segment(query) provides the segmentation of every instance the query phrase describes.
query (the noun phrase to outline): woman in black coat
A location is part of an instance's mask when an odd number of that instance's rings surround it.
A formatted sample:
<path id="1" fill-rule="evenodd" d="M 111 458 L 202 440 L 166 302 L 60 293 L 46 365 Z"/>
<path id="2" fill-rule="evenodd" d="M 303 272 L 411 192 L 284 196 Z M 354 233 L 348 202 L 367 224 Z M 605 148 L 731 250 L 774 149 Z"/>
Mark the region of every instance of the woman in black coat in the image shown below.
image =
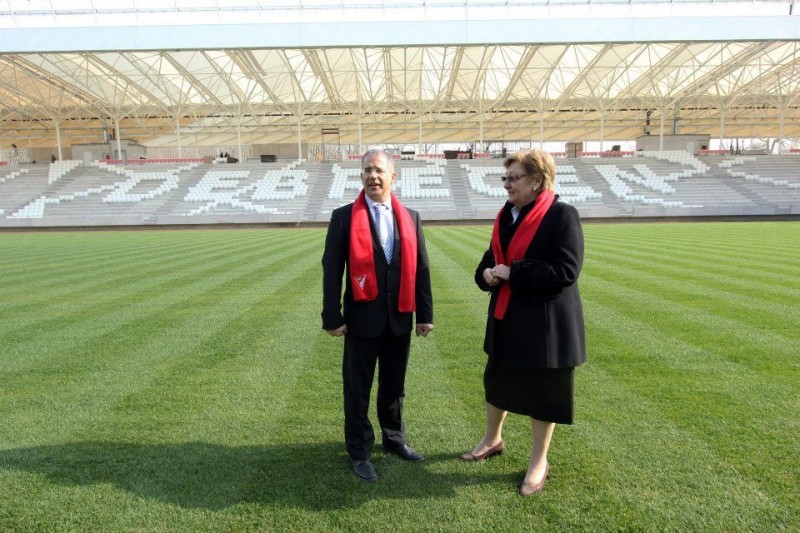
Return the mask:
<path id="1" fill-rule="evenodd" d="M 520 495 L 527 496 L 542 490 L 549 471 L 547 453 L 556 423 L 569 424 L 573 423 L 574 369 L 586 361 L 583 311 L 577 282 L 583 260 L 583 235 L 577 209 L 559 201 L 554 193 L 555 165 L 551 155 L 539 150 L 519 151 L 504 161 L 506 172 L 502 179 L 509 198 L 495 220 L 490 249 L 485 253 L 476 271 L 475 281 L 482 290 L 491 292 L 484 347 L 489 359 L 484 374 L 486 409 L 486 430 L 483 438 L 472 451 L 461 456 L 464 461 L 480 461 L 503 452 L 502 426 L 508 412 L 530 416 L 532 423 L 532 450 L 528 469 L 519 490 Z"/>

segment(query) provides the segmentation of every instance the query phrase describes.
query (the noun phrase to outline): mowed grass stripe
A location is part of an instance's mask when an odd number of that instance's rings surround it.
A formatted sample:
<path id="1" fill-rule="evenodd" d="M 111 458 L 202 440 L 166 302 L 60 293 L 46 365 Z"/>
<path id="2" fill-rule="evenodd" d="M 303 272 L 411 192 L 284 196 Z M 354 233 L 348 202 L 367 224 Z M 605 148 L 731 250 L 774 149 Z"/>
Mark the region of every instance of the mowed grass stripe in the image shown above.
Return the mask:
<path id="1" fill-rule="evenodd" d="M 341 440 L 341 345 L 343 339 L 329 336 L 321 327 L 322 290 L 321 277 L 321 240 L 309 250 L 304 260 L 303 272 L 281 288 L 270 301 L 267 319 L 270 323 L 264 335 L 268 336 L 270 344 L 261 350 L 265 373 L 272 367 L 271 359 L 278 357 L 284 360 L 285 372 L 271 375 L 265 385 L 264 412 L 261 416 L 270 423 L 264 428 L 269 432 L 261 437 L 277 444 L 327 442 Z"/>
<path id="2" fill-rule="evenodd" d="M 594 275 L 625 285 L 623 292 L 629 287 L 648 292 L 654 292 L 693 308 L 708 309 L 711 313 L 731 319 L 744 322 L 745 330 L 757 328 L 796 340 L 798 335 L 797 329 L 792 326 L 800 317 L 800 310 L 794 305 L 800 293 L 794 288 L 798 283 L 796 275 L 788 283 L 782 284 L 766 275 L 756 276 L 749 272 L 768 273 L 769 267 L 756 264 L 744 265 L 738 257 L 728 260 L 721 257 L 714 257 L 705 262 L 692 254 L 682 257 L 665 247 L 663 253 L 674 259 L 643 261 L 618 256 L 612 251 L 606 252 L 595 246 L 592 252 L 593 259 L 587 261 L 584 271 L 588 277 L 583 280 L 582 285 L 586 286 Z M 734 268 L 738 271 L 735 275 L 728 275 Z"/>
<path id="3" fill-rule="evenodd" d="M 624 268 L 631 265 L 648 273 L 657 273 L 660 269 L 676 278 L 678 274 L 680 280 L 699 280 L 716 285 L 726 283 L 732 288 L 740 289 L 765 290 L 777 295 L 796 296 L 799 288 L 795 277 L 781 271 L 776 272 L 766 263 L 762 265 L 754 261 L 746 262 L 738 257 L 732 259 L 717 255 L 703 257 L 689 253 L 682 255 L 673 251 L 667 258 L 663 257 L 665 249 L 648 253 L 628 253 L 621 255 L 615 249 L 595 249 L 587 254 L 585 264 L 589 266 L 596 263 L 613 266 L 620 265 Z M 712 270 L 706 270 L 710 266 Z"/>
<path id="4" fill-rule="evenodd" d="M 114 232 L 104 232 L 80 231 L 76 232 L 66 231 L 64 232 L 20 233 L 6 233 L 2 234 L 4 253 L 0 259 L 0 265 L 18 268 L 21 264 L 27 268 L 21 269 L 16 273 L 21 274 L 32 270 L 49 268 L 53 265 L 74 260 L 76 250 L 87 251 L 92 248 L 87 246 L 90 241 L 98 248 L 104 250 L 125 251 L 124 240 L 120 240 L 118 236 L 114 236 Z"/>
<path id="5" fill-rule="evenodd" d="M 591 314 L 603 317 L 603 326 L 593 325 L 589 332 L 593 345 L 602 346 L 602 351 L 596 350 L 587 369 L 592 377 L 587 383 L 596 381 L 598 370 L 616 381 L 611 390 L 627 390 L 631 397 L 624 401 L 619 398 L 606 405 L 595 403 L 586 406 L 588 416 L 597 409 L 606 422 L 634 415 L 641 418 L 640 424 L 649 424 L 661 432 L 667 432 L 668 424 L 680 429 L 682 437 L 667 444 L 670 449 L 678 450 L 687 455 L 671 466 L 682 469 L 696 456 L 695 451 L 698 447 L 706 447 L 716 455 L 716 463 L 726 463 L 719 469 L 722 474 L 734 472 L 742 478 L 734 485 L 760 486 L 762 496 L 774 502 L 789 503 L 786 496 L 792 492 L 781 464 L 797 444 L 796 439 L 781 438 L 786 432 L 787 413 L 797 409 L 797 398 L 791 398 L 790 385 L 777 385 L 758 372 L 743 373 L 740 367 L 720 365 L 705 347 L 662 336 L 651 327 L 631 320 L 608 307 L 597 310 L 590 307 Z M 644 430 L 637 428 L 625 428 L 644 440 Z M 584 397 L 602 402 L 596 393 L 586 392 Z M 644 404 L 657 415 L 642 409 Z M 681 363 L 690 358 L 695 364 Z M 764 442 L 770 442 L 769 450 L 764 448 Z M 694 475 L 691 469 L 686 474 Z"/>
<path id="6" fill-rule="evenodd" d="M 10 310 L 16 313 L 32 309 L 36 310 L 47 304 L 58 304 L 65 299 L 86 294 L 113 294 L 121 292 L 125 294 L 135 293 L 161 277 L 183 275 L 188 266 L 194 268 L 201 259 L 209 260 L 207 244 L 201 249 L 199 243 L 193 253 L 188 253 L 186 247 L 181 251 L 171 253 L 164 257 L 153 256 L 154 252 L 147 247 L 137 249 L 133 248 L 136 259 L 111 256 L 103 267 L 92 267 L 87 264 L 80 264 L 71 270 L 78 272 L 75 278 L 63 273 L 64 268 L 56 266 L 54 271 L 47 272 L 33 283 L 23 287 L 24 292 L 16 302 L 18 307 Z M 230 249 L 218 251 L 217 258 L 222 259 L 227 258 L 235 245 L 228 245 Z"/>
<path id="7" fill-rule="evenodd" d="M 611 381 L 598 383 L 598 374 L 605 371 L 595 365 L 586 368 L 591 376 L 591 387 L 582 386 L 582 394 L 591 400 L 582 411 L 585 417 L 595 418 L 594 423 L 581 421 L 577 433 L 585 441 L 578 447 L 588 453 L 587 465 L 575 465 L 577 472 L 597 470 L 596 475 L 607 479 L 597 485 L 625 483 L 625 479 L 640 479 L 628 493 L 636 500 L 647 499 L 658 512 L 668 512 L 670 519 L 686 520 L 684 527 L 694 523 L 690 529 L 752 530 L 754 525 L 779 518 L 779 523 L 791 523 L 792 518 L 787 506 L 797 506 L 791 473 L 788 477 L 786 469 L 791 467 L 785 456 L 793 448 L 785 435 L 786 428 L 772 427 L 769 417 L 757 422 L 759 413 L 743 413 L 732 406 L 728 409 L 719 409 L 729 397 L 722 394 L 708 402 L 697 401 L 703 396 L 715 395 L 713 383 L 699 384 L 703 392 L 695 392 L 691 387 L 699 385 L 669 374 L 649 372 L 651 382 L 663 379 L 673 380 L 672 388 L 631 386 L 630 374 L 613 372 Z M 727 420 L 741 416 L 754 417 L 753 423 L 725 425 Z M 643 528 L 654 519 L 647 514 L 640 526 L 630 526 L 634 529 Z M 609 417 L 607 405 L 617 405 L 619 412 Z M 687 385 L 687 393 L 677 396 L 671 391 Z M 758 435 L 756 443 L 742 435 Z M 736 522 L 745 516 L 748 527 Z M 770 442 L 769 450 L 764 450 L 763 442 Z M 637 504 L 624 504 L 625 508 L 635 508 Z M 656 505 L 656 500 L 662 500 L 664 505 Z"/>
<path id="8" fill-rule="evenodd" d="M 50 286 L 63 270 L 84 287 L 103 287 L 95 297 L 41 306 L 50 319 L 37 319 L 35 307 L 1 316 L 16 321 L 13 330 L 38 321 L 50 327 L 26 330 L 27 336 L 3 336 L 0 323 L 0 417 L 0 529 L 141 530 L 381 530 L 390 522 L 398 530 L 514 530 L 520 527 L 548 530 L 794 530 L 800 527 L 800 499 L 794 455 L 800 449 L 796 357 L 791 295 L 798 283 L 787 266 L 800 264 L 800 250 L 789 245 L 797 224 L 747 223 L 726 229 L 726 224 L 585 225 L 587 259 L 580 283 L 586 314 L 589 363 L 576 371 L 576 425 L 557 428 L 550 457 L 553 468 L 545 492 L 527 500 L 514 495 L 530 453 L 530 428 L 526 417 L 510 416 L 506 426 L 507 453 L 480 465 L 461 463 L 455 456 L 475 444 L 483 431 L 482 344 L 488 298 L 473 283 L 474 268 L 488 244 L 491 225 L 426 227 L 432 265 L 437 330 L 427 339 L 414 339 L 409 370 L 407 413 L 411 440 L 428 458 L 416 466 L 376 451 L 380 482 L 364 485 L 348 471 L 341 427 L 341 343 L 320 330 L 322 229 L 104 233 L 105 245 L 83 237 L 64 246 L 63 265 L 51 264 L 39 279 Z M 109 279 L 75 276 L 89 255 L 107 263 Z M 107 307 L 87 320 L 69 316 L 70 305 L 91 314 L 88 302 Z M 154 272 L 160 254 L 166 258 L 153 284 L 136 275 Z M 733 243 L 756 243 L 758 254 L 741 253 Z M 113 264 L 114 255 L 124 252 L 131 270 Z M 59 342 L 59 332 L 70 336 L 60 347 L 26 337 Z M 51 371 L 40 349 L 53 349 Z M 780 258 L 773 266 L 769 252 L 773 246 Z M 138 263 L 135 241 L 147 258 Z M 630 239 L 644 233 L 641 248 Z M 106 283 L 126 279 L 117 290 Z M 216 269 L 203 264 L 211 255 Z M 738 336 L 730 330 L 744 323 Z"/>
<path id="9" fill-rule="evenodd" d="M 170 368 L 147 389 L 126 400 L 126 407 L 135 409 L 146 416 L 148 399 L 155 397 L 175 411 L 169 432 L 175 440 L 204 438 L 213 441 L 229 441 L 229 435 L 239 435 L 245 443 L 276 444 L 283 442 L 281 437 L 290 434 L 296 437 L 297 425 L 282 425 L 277 422 L 289 409 L 286 404 L 304 387 L 294 385 L 308 345 L 305 341 L 312 330 L 308 320 L 299 320 L 296 314 L 308 296 L 309 281 L 318 278 L 316 261 L 311 261 L 306 248 L 298 261 L 292 262 L 293 268 L 273 275 L 267 291 L 255 286 L 247 301 L 228 317 L 226 323 L 198 344 L 191 358 L 176 358 Z M 158 391 L 167 388 L 165 396 L 159 396 Z"/>
<path id="10" fill-rule="evenodd" d="M 653 256 L 668 261 L 675 257 L 692 257 L 726 266 L 729 260 L 735 265 L 756 265 L 765 267 L 776 275 L 784 276 L 787 281 L 796 282 L 795 270 L 797 255 L 792 243 L 797 240 L 797 230 L 790 226 L 776 226 L 768 222 L 738 223 L 698 225 L 694 224 L 633 224 L 634 228 L 617 233 L 611 227 L 603 225 L 589 225 L 584 229 L 596 248 L 610 248 L 620 255 Z M 759 275 L 759 268 L 752 268 L 742 274 Z M 587 258 L 591 255 L 593 248 L 587 250 Z"/>
<path id="11" fill-rule="evenodd" d="M 28 399 L 33 403 L 50 389 L 57 402 L 63 401 L 69 406 L 71 398 L 80 401 L 82 395 L 93 396 L 103 392 L 98 400 L 104 403 L 111 397 L 124 393 L 127 373 L 147 377 L 164 367 L 174 366 L 175 361 L 165 353 L 173 350 L 178 357 L 188 361 L 187 365 L 201 367 L 210 363 L 209 359 L 198 358 L 195 342 L 226 326 L 227 313 L 243 306 L 240 295 L 260 295 L 259 289 L 268 294 L 277 281 L 257 271 L 247 276 L 224 276 L 211 287 L 201 283 L 202 291 L 214 290 L 213 301 L 203 302 L 204 294 L 194 292 L 185 301 L 170 302 L 168 297 L 163 301 L 166 305 L 153 309 L 145 316 L 127 316 L 122 312 L 116 322 L 97 336 L 88 336 L 77 346 L 58 351 L 37 364 L 37 368 L 18 372 L 13 388 L 21 396 L 16 400 L 22 405 L 29 392 L 37 392 Z M 307 254 L 307 250 L 301 249 L 281 259 L 288 261 Z M 89 413 L 76 408 L 77 413 L 94 417 L 97 413 Z M 205 304 L 211 309 L 208 313 L 198 312 Z M 235 283 L 244 283 L 238 290 L 230 290 Z M 86 390 L 86 383 L 91 383 L 94 387 Z M 38 381 L 39 387 L 29 386 Z M 9 386 L 5 392 L 13 392 Z M 188 308 L 193 310 L 188 313 L 184 311 Z"/>
<path id="12" fill-rule="evenodd" d="M 796 369 L 797 335 L 770 335 L 771 330 L 788 331 L 786 325 L 798 311 L 782 304 L 788 299 L 781 291 L 748 291 L 735 302 L 746 305 L 748 297 L 764 297 L 752 300 L 753 313 L 720 298 L 704 299 L 690 296 L 692 288 L 713 294 L 714 275 L 706 273 L 731 268 L 727 261 L 741 261 L 740 254 L 710 256 L 709 263 L 695 265 L 684 274 L 669 272 L 654 276 L 646 261 L 613 265 L 614 253 L 608 253 L 605 261 L 588 262 L 581 284 L 587 308 L 590 348 L 590 369 L 597 365 L 614 369 L 621 382 L 632 383 L 638 380 L 640 389 L 675 405 L 665 407 L 665 417 L 671 410 L 681 411 L 698 435 L 706 435 L 732 467 L 757 482 L 765 469 L 770 471 L 762 484 L 772 488 L 771 497 L 783 503 L 797 503 L 787 498 L 787 490 L 796 476 L 790 476 L 777 464 L 799 444 L 796 438 L 785 439 L 786 428 L 798 426 L 785 415 L 800 408 L 796 395 L 791 392 L 798 376 L 796 371 L 787 372 L 787 365 Z M 598 334 L 595 322 L 600 319 L 609 320 L 608 329 L 626 336 L 613 351 L 609 337 Z M 769 311 L 762 315 L 759 310 L 774 305 L 769 298 L 781 301 L 776 307 L 789 312 L 788 318 L 777 317 Z M 653 354 L 669 357 L 660 365 L 653 365 Z M 648 346 L 646 339 L 658 339 L 660 347 Z M 665 245 L 662 253 L 672 258 L 672 249 Z M 759 266 L 735 267 L 745 271 L 758 270 Z M 605 302 L 600 310 L 594 309 L 593 302 Z M 751 441 L 743 443 L 740 436 L 751 435 Z M 765 442 L 773 443 L 766 452 L 762 449 Z M 595 275 L 602 275 L 606 283 L 599 283 Z M 694 282 L 693 277 L 702 277 L 701 284 Z M 753 457 L 764 457 L 763 461 L 753 461 Z M 720 320 L 719 315 L 736 318 Z M 687 374 L 679 379 L 679 369 Z"/>
<path id="13" fill-rule="evenodd" d="M 712 247 L 728 241 L 732 242 L 755 243 L 755 253 L 760 249 L 769 250 L 782 250 L 789 255 L 793 254 L 792 240 L 798 229 L 783 221 L 769 221 L 759 220 L 735 222 L 707 222 L 697 223 L 691 219 L 684 222 L 663 222 L 641 223 L 630 220 L 622 224 L 584 223 L 584 231 L 593 233 L 593 239 L 618 240 L 622 242 L 636 241 L 655 243 L 662 241 L 691 242 L 707 247 Z"/>
<path id="14" fill-rule="evenodd" d="M 264 276 L 259 271 L 269 268 L 284 259 L 286 252 L 299 253 L 292 247 L 283 248 L 273 247 L 272 249 L 234 256 L 223 262 L 209 266 L 207 262 L 198 262 L 194 271 L 176 268 L 171 270 L 181 272 L 181 276 L 170 280 L 166 283 L 159 283 L 149 286 L 146 291 L 141 291 L 139 287 L 129 290 L 98 295 L 99 302 L 94 305 L 101 308 L 94 317 L 90 314 L 88 322 L 103 324 L 103 320 L 95 320 L 96 317 L 108 317 L 110 313 L 129 318 L 144 319 L 166 307 L 177 308 L 197 305 L 201 306 L 207 300 L 211 302 L 218 298 L 217 291 L 227 298 L 226 292 L 248 291 L 252 288 L 249 276 L 253 276 L 255 283 L 262 284 Z M 81 339 L 83 331 L 78 331 L 76 337 Z M 107 294 L 113 294 L 111 299 L 106 298 Z"/>
<path id="15" fill-rule="evenodd" d="M 437 228 L 427 234 L 428 251 L 432 266 L 432 282 L 434 294 L 435 329 L 428 337 L 413 340 L 408 387 L 412 409 L 410 414 L 419 413 L 415 441 L 426 444 L 436 450 L 452 454 L 468 444 L 475 436 L 483 412 L 482 369 L 486 361 L 482 348 L 486 309 L 481 309 L 483 296 L 473 282 L 471 269 L 466 266 L 461 254 L 475 255 L 455 240 L 450 228 Z M 454 434 L 459 436 L 454 443 L 452 438 Z"/>
<path id="16" fill-rule="evenodd" d="M 130 254 L 105 253 L 98 265 L 93 258 L 83 259 L 87 253 L 65 265 L 57 263 L 31 283 L 23 285 L 16 292 L 23 292 L 20 303 L 38 307 L 52 301 L 80 293 L 106 292 L 125 289 L 136 290 L 135 283 L 149 283 L 149 278 L 179 273 L 188 267 L 195 267 L 198 261 L 212 262 L 224 259 L 234 253 L 241 253 L 245 247 L 256 249 L 259 243 L 257 239 L 244 239 L 231 233 L 223 235 L 211 235 L 208 241 L 190 239 L 179 241 L 175 245 L 163 244 L 161 239 L 145 241 L 139 246 L 129 243 Z M 174 237 L 166 243 L 175 242 Z"/>
<path id="17" fill-rule="evenodd" d="M 704 307 L 696 308 L 692 305 L 670 299 L 658 294 L 636 290 L 624 283 L 607 282 L 595 279 L 587 281 L 586 285 L 591 285 L 591 298 L 617 310 L 623 315 L 641 325 L 641 332 L 655 324 L 658 331 L 652 333 L 658 338 L 668 337 L 692 343 L 700 342 L 708 345 L 710 350 L 729 361 L 754 370 L 774 372 L 786 372 L 786 379 L 790 381 L 798 368 L 794 348 L 797 341 L 769 331 L 764 331 L 748 322 L 746 315 L 739 318 L 728 318 L 710 308 Z"/>
<path id="18" fill-rule="evenodd" d="M 91 431 L 85 431 L 80 442 L 73 446 L 77 456 L 92 463 L 92 475 L 99 480 L 108 475 L 102 470 L 117 468 L 120 458 L 136 463 L 135 474 L 125 481 L 136 486 L 134 492 L 191 507 L 221 508 L 261 501 L 273 494 L 276 480 L 293 479 L 291 474 L 276 470 L 287 458 L 284 452 L 293 445 L 298 425 L 274 421 L 289 411 L 282 399 L 305 388 L 292 383 L 293 369 L 302 357 L 270 357 L 286 346 L 287 332 L 296 337 L 299 347 L 307 337 L 296 326 L 309 321 L 290 315 L 302 313 L 308 296 L 300 297 L 294 289 L 313 286 L 312 280 L 319 279 L 318 263 L 305 248 L 298 257 L 285 258 L 292 267 L 286 270 L 271 269 L 266 277 L 272 293 L 264 295 L 249 307 L 242 309 L 190 354 L 191 362 L 172 357 L 172 365 L 150 382 L 148 386 L 117 402 L 114 410 Z M 243 446 L 236 443 L 235 435 L 252 444 Z M 297 469 L 308 463 L 293 458 Z M 156 444 L 164 441 L 176 443 L 172 445 Z M 282 369 L 283 361 L 291 368 Z M 260 294 L 255 286 L 252 295 Z M 291 442 L 283 442 L 288 434 Z"/>
<path id="19" fill-rule="evenodd" d="M 175 269 L 168 268 L 159 276 L 143 277 L 138 274 L 135 264 L 127 275 L 132 276 L 133 286 L 129 289 L 117 285 L 111 280 L 106 281 L 107 291 L 99 293 L 79 292 L 73 300 L 67 300 L 52 310 L 46 310 L 28 322 L 2 335 L 21 350 L 30 354 L 39 354 L 39 359 L 45 358 L 55 344 L 66 350 L 72 342 L 84 342 L 86 338 L 105 334 L 113 336 L 125 322 L 160 314 L 167 308 L 182 309 L 182 314 L 193 314 L 201 312 L 204 305 L 214 305 L 201 296 L 207 293 L 216 298 L 216 292 L 227 285 L 234 290 L 237 281 L 262 268 L 270 268 L 283 262 L 288 254 L 297 254 L 297 246 L 304 242 L 313 247 L 314 240 L 296 239 L 262 249 L 256 248 L 244 253 L 225 253 L 215 257 L 213 261 L 196 260 L 192 263 Z M 26 358 L 16 358 L 3 361 L 10 372 L 17 366 L 25 366 Z M 48 360 L 47 367 L 53 362 Z"/>
<path id="20" fill-rule="evenodd" d="M 269 411 L 264 413 L 264 439 L 274 444 L 253 463 L 249 479 L 251 490 L 258 495 L 258 501 L 277 502 L 272 511 L 260 525 L 261 529 L 336 530 L 339 519 L 335 511 L 363 500 L 371 488 L 352 476 L 344 443 L 343 428 L 341 364 L 344 339 L 331 337 L 321 329 L 321 283 L 320 250 L 311 259 L 317 268 L 310 271 L 313 275 L 299 282 L 304 283 L 297 304 L 276 316 L 283 331 L 282 354 L 291 363 L 291 373 L 275 379 L 275 391 L 267 390 L 265 394 L 281 391 L 281 404 L 271 402 Z M 289 288 L 283 296 L 283 302 L 296 301 L 298 295 Z M 372 417 L 377 435 L 376 450 L 380 443 L 380 431 L 372 404 Z M 381 469 L 381 481 L 389 480 L 387 469 Z M 303 509 L 313 509 L 313 516 Z"/>
<path id="21" fill-rule="evenodd" d="M 105 256 L 104 266 L 94 267 L 77 259 L 73 263 L 78 263 L 77 267 L 72 268 L 76 275 L 61 275 L 69 266 L 56 266 L 54 270 L 44 274 L 33 283 L 22 287 L 22 293 L 17 300 L 13 300 L 13 295 L 9 295 L 9 301 L 17 303 L 21 308 L 12 309 L 15 313 L 25 310 L 25 305 L 38 307 L 49 304 L 57 304 L 65 299 L 83 293 L 113 293 L 117 291 L 130 291 L 135 293 L 139 288 L 136 284 L 146 285 L 151 282 L 150 278 L 158 278 L 183 275 L 184 270 L 193 270 L 198 262 L 209 263 L 210 267 L 216 262 L 221 263 L 224 269 L 227 265 L 227 256 L 232 253 L 241 255 L 243 246 L 256 247 L 252 241 L 233 239 L 217 244 L 197 238 L 190 247 L 173 235 L 175 245 L 170 245 L 162 251 L 153 249 L 147 242 L 141 247 L 131 247 L 133 257 L 109 255 Z"/>
<path id="22" fill-rule="evenodd" d="M 627 258 L 664 263 L 672 265 L 683 265 L 686 272 L 691 275 L 694 266 L 702 267 L 712 263 L 716 268 L 708 274 L 722 273 L 743 281 L 777 281 L 798 287 L 797 277 L 793 275 L 796 256 L 786 256 L 784 265 L 771 255 L 766 253 L 752 254 L 743 254 L 733 242 L 727 242 L 718 248 L 712 248 L 683 240 L 660 239 L 654 242 L 637 242 L 613 240 L 609 241 L 598 239 L 586 252 L 587 261 L 606 250 L 610 250 L 606 255 L 613 255 L 622 260 Z M 686 236 L 691 239 L 699 239 L 696 235 Z"/>
<path id="23" fill-rule="evenodd" d="M 776 288 L 772 291 L 759 290 L 755 283 L 740 284 L 725 278 L 708 274 L 700 267 L 686 273 L 681 267 L 661 265 L 648 267 L 635 261 L 614 261 L 597 261 L 587 266 L 586 275 L 581 284 L 585 286 L 598 280 L 619 285 L 623 291 L 633 290 L 660 295 L 681 305 L 700 310 L 706 310 L 721 317 L 739 321 L 744 319 L 747 327 L 757 327 L 769 332 L 781 332 L 790 336 L 794 334 L 793 324 L 800 318 L 797 306 L 790 304 L 787 295 Z M 709 263 L 705 268 L 713 268 Z"/>
<path id="24" fill-rule="evenodd" d="M 432 278 L 438 283 L 445 284 L 439 298 L 435 300 L 435 305 L 440 302 L 445 305 L 463 309 L 473 313 L 475 319 L 485 324 L 486 308 L 468 304 L 488 302 L 487 294 L 480 290 L 474 282 L 474 276 L 475 270 L 485 250 L 486 244 L 482 239 L 475 237 L 473 233 L 461 233 L 451 228 L 436 228 L 436 232 L 430 237 L 435 255 L 433 259 L 441 259 L 443 264 L 432 263 Z M 462 308 L 466 304 L 466 309 Z"/>
<path id="25" fill-rule="evenodd" d="M 670 292 L 687 299 L 691 298 L 700 302 L 707 298 L 706 305 L 714 305 L 714 300 L 720 298 L 732 303 L 737 302 L 753 311 L 770 313 L 778 317 L 797 308 L 793 305 L 797 298 L 794 289 L 772 282 L 768 283 L 755 281 L 743 274 L 731 275 L 722 274 L 727 268 L 718 268 L 710 273 L 707 269 L 714 269 L 718 263 L 712 262 L 702 263 L 691 258 L 685 260 L 665 261 L 654 264 L 650 261 L 616 257 L 613 253 L 596 252 L 592 259 L 586 262 L 584 270 L 610 280 L 618 280 L 627 275 L 627 281 L 640 288 L 651 286 L 654 292 Z M 763 301 L 768 301 L 770 307 L 761 309 L 749 307 Z"/>
<path id="26" fill-rule="evenodd" d="M 754 488 L 762 483 L 757 476 L 740 475 L 724 454 L 719 454 L 716 439 L 708 438 L 684 421 L 667 416 L 657 389 L 652 395 L 626 386 L 626 378 L 591 363 L 578 371 L 577 425 L 573 428 L 557 428 L 550 459 L 553 465 L 551 485 L 559 484 L 559 521 L 582 530 L 613 530 L 619 528 L 619 517 L 611 517 L 601 510 L 611 508 L 625 509 L 625 527 L 635 531 L 653 529 L 653 524 L 670 524 L 670 529 L 713 530 L 729 531 L 758 529 L 778 517 L 785 523 L 792 520 L 772 494 Z M 592 498 L 586 499 L 587 489 L 592 492 Z"/>
<path id="27" fill-rule="evenodd" d="M 169 252 L 177 252 L 166 238 L 153 243 L 147 232 L 127 235 L 124 239 L 114 237 L 114 233 L 89 233 L 44 234 L 32 235 L 32 242 L 16 241 L 24 246 L 19 252 L 20 259 L 12 263 L 14 267 L 24 267 L 12 272 L 9 280 L 19 284 L 31 279 L 38 280 L 55 271 L 61 275 L 56 281 L 68 283 L 74 280 L 81 281 L 90 271 L 103 271 L 109 264 L 115 265 L 122 261 L 141 260 L 143 253 L 151 253 L 162 259 L 169 258 Z M 185 246 L 187 241 L 175 241 L 180 246 Z M 75 256 L 76 250 L 80 250 L 80 256 Z"/>
<path id="28" fill-rule="evenodd" d="M 590 333 L 597 336 L 599 349 L 594 350 L 593 363 L 604 368 L 614 369 L 624 375 L 628 383 L 639 387 L 642 391 L 651 390 L 655 393 L 663 388 L 669 389 L 680 383 L 679 390 L 694 402 L 703 398 L 691 398 L 696 394 L 706 398 L 700 405 L 694 404 L 687 409 L 690 416 L 695 416 L 694 408 L 706 403 L 709 411 L 726 409 L 736 407 L 749 411 L 755 409 L 762 412 L 764 418 L 773 417 L 776 421 L 785 419 L 786 414 L 798 401 L 790 394 L 794 387 L 791 377 L 775 367 L 765 369 L 760 366 L 755 369 L 737 363 L 729 364 L 729 354 L 718 349 L 702 337 L 686 338 L 681 333 L 661 334 L 651 323 L 627 316 L 624 309 L 604 305 L 597 309 L 590 308 L 593 319 Z M 674 401 L 674 395 L 664 396 L 664 401 Z M 753 401 L 750 394 L 741 395 L 745 391 L 762 400 Z"/>
<path id="29" fill-rule="evenodd" d="M 142 337 L 145 338 L 147 337 Z"/>

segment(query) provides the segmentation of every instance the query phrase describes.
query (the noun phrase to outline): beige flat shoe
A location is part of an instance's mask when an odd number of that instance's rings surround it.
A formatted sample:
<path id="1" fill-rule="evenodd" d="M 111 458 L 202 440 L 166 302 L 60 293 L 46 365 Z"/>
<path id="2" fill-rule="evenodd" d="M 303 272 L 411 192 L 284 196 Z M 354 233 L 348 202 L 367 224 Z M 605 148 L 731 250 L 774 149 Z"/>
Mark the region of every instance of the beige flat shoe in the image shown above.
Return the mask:
<path id="1" fill-rule="evenodd" d="M 545 474 L 541 481 L 535 484 L 527 483 L 523 482 L 520 486 L 518 491 L 520 496 L 527 497 L 533 494 L 540 492 L 543 488 L 545 484 L 546 479 L 548 478 L 550 469 L 549 464 L 547 464 Z"/>
<path id="2" fill-rule="evenodd" d="M 471 462 L 480 462 L 485 460 L 493 456 L 502 454 L 505 448 L 505 444 L 502 439 L 499 443 L 491 447 L 484 452 L 480 454 L 466 453 L 461 455 L 460 458 L 462 461 Z"/>

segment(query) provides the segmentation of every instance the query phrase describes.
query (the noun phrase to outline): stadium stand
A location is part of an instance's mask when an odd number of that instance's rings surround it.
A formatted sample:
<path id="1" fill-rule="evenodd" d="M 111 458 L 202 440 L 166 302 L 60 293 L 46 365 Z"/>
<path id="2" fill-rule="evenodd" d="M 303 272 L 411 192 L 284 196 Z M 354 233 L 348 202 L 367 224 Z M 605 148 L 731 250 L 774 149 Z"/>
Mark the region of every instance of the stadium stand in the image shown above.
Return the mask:
<path id="1" fill-rule="evenodd" d="M 280 161 L 213 165 L 196 162 L 137 164 L 106 162 L 57 161 L 51 164 L 0 169 L 0 227 L 96 226 L 178 224 L 325 223 L 333 209 L 353 200 L 361 187 L 358 160 L 323 163 Z M 600 158 L 558 158 L 556 188 L 563 201 L 576 205 L 583 218 L 694 216 L 800 215 L 800 159 L 797 155 L 763 156 L 706 155 L 699 158 L 685 152 L 638 152 L 632 157 Z M 405 204 L 421 212 L 426 220 L 493 220 L 506 195 L 499 179 L 504 171 L 500 159 L 450 160 L 417 156 L 397 161 L 398 180 L 395 191 Z"/>

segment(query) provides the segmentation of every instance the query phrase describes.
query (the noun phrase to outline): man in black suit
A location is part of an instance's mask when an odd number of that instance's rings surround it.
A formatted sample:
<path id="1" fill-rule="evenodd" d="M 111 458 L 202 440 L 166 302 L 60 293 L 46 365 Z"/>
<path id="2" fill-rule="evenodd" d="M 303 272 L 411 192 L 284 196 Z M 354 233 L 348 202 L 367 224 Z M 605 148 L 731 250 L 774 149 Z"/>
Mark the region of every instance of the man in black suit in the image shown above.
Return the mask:
<path id="1" fill-rule="evenodd" d="M 323 327 L 332 337 L 344 336 L 343 375 L 345 441 L 354 474 L 369 482 L 378 478 L 370 459 L 375 436 L 368 414 L 370 397 L 376 363 L 379 367 L 377 410 L 384 450 L 410 461 L 422 461 L 424 457 L 407 444 L 405 426 L 402 416 L 405 377 L 408 362 L 413 316 L 416 312 L 416 336 L 427 336 L 433 329 L 433 308 L 428 259 L 419 213 L 403 207 L 391 191 L 397 177 L 392 159 L 384 150 L 371 149 L 363 156 L 361 177 L 363 188 L 356 201 L 333 211 L 328 229 L 323 257 Z M 345 280 L 343 299 L 342 294 L 343 275 Z"/>

